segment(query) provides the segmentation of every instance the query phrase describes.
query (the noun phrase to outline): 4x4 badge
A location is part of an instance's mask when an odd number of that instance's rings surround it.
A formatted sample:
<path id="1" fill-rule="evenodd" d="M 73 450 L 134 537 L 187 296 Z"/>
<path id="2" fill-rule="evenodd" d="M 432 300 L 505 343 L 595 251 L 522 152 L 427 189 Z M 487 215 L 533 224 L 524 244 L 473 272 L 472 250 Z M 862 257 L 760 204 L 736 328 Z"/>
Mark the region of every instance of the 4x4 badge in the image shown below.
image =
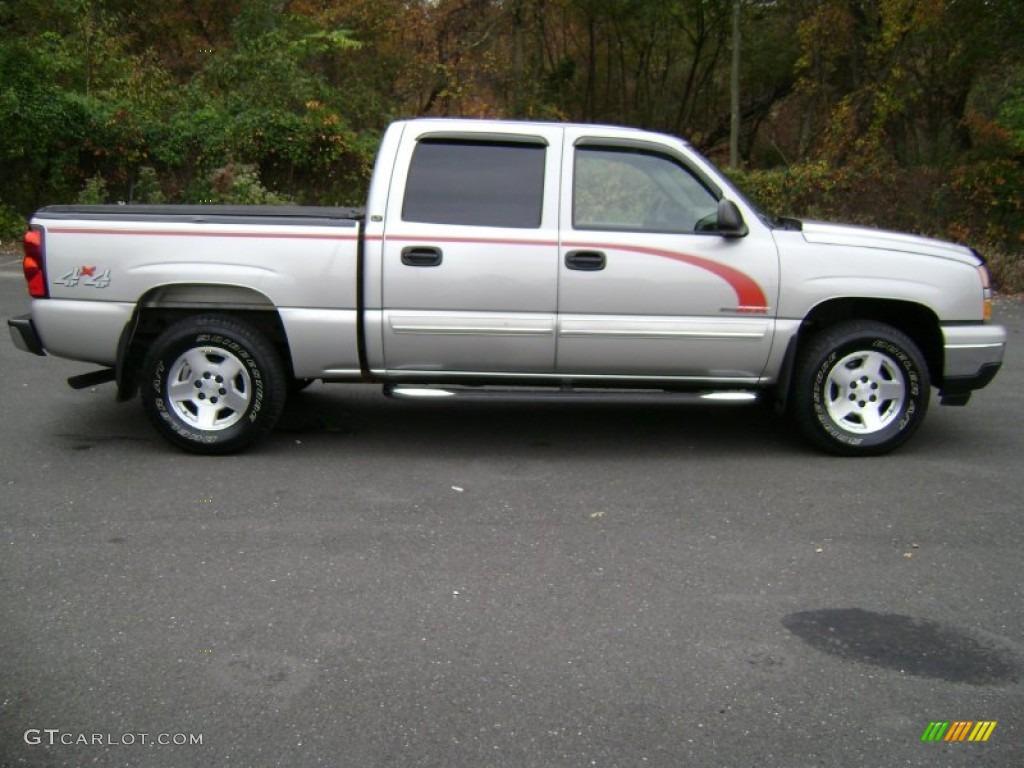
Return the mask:
<path id="1" fill-rule="evenodd" d="M 101 269 L 95 266 L 80 266 L 67 272 L 54 282 L 70 288 L 80 285 L 97 288 L 107 288 L 111 282 L 110 269 Z"/>

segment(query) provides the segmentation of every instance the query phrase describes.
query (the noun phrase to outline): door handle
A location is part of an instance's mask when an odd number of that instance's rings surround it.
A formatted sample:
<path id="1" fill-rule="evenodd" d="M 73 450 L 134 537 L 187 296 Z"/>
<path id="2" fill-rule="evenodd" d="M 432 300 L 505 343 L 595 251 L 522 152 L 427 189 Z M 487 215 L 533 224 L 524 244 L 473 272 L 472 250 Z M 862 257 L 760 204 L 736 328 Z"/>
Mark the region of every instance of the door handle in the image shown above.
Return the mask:
<path id="1" fill-rule="evenodd" d="M 590 251 L 582 250 L 568 252 L 565 257 L 565 264 L 568 269 L 583 271 L 599 271 L 604 269 L 606 265 L 606 255 L 600 251 Z"/>
<path id="2" fill-rule="evenodd" d="M 443 253 L 440 248 L 424 246 L 412 246 L 401 249 L 401 260 L 404 265 L 415 267 L 433 267 L 438 266 L 442 263 L 443 257 Z"/>

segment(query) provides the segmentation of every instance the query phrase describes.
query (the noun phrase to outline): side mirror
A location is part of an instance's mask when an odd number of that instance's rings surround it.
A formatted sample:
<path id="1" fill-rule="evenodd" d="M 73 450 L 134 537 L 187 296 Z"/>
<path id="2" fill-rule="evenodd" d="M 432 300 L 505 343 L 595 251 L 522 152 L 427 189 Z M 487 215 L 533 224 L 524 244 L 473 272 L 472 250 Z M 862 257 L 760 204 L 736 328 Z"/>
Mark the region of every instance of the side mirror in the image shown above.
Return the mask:
<path id="1" fill-rule="evenodd" d="M 746 236 L 749 231 L 747 226 L 738 207 L 733 201 L 723 198 L 719 203 L 717 214 L 717 231 L 722 237 L 731 238 L 740 238 Z"/>

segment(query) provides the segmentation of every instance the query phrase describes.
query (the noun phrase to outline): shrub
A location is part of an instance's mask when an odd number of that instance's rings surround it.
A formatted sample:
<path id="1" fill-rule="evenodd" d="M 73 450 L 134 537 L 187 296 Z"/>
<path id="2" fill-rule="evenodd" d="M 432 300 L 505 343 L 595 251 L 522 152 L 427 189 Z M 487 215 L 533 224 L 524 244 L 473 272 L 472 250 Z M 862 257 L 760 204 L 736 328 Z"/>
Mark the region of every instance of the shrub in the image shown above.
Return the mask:
<path id="1" fill-rule="evenodd" d="M 956 168 L 953 172 L 946 189 L 950 206 L 949 231 L 955 238 L 965 240 L 982 240 L 1013 252 L 1024 252 L 1024 163 L 1004 158 L 984 161 Z"/>
<path id="2" fill-rule="evenodd" d="M 1005 158 L 982 160 L 947 171 L 932 169 L 883 169 L 833 168 L 819 162 L 778 169 L 729 171 L 733 179 L 756 204 L 770 214 L 846 222 L 922 234 L 971 245 L 987 257 L 994 284 L 1003 292 L 1024 292 L 1024 163 Z"/>
<path id="3" fill-rule="evenodd" d="M 223 204 L 250 205 L 286 205 L 293 202 L 286 197 L 266 189 L 260 180 L 259 171 L 255 165 L 231 163 L 214 171 L 210 178 L 211 194 L 211 202 Z"/>
<path id="4" fill-rule="evenodd" d="M 1019 295 L 1024 294 L 1024 259 L 1020 251 L 1013 253 L 999 250 L 996 246 L 988 246 L 982 244 L 975 246 L 986 260 L 993 286 L 997 290 L 1002 293 Z"/>
<path id="5" fill-rule="evenodd" d="M 7 205 L 0 203 L 0 245 L 9 245 L 18 241 L 22 238 L 27 228 L 27 219 L 13 208 Z"/>
<path id="6" fill-rule="evenodd" d="M 131 201 L 135 203 L 152 204 L 164 203 L 166 199 L 160 185 L 156 170 L 148 165 L 139 168 L 132 192 Z"/>
<path id="7" fill-rule="evenodd" d="M 108 193 L 107 184 L 101 175 L 96 175 L 89 178 L 78 194 L 76 202 L 80 204 L 88 205 L 95 204 L 102 204 L 108 202 Z"/>

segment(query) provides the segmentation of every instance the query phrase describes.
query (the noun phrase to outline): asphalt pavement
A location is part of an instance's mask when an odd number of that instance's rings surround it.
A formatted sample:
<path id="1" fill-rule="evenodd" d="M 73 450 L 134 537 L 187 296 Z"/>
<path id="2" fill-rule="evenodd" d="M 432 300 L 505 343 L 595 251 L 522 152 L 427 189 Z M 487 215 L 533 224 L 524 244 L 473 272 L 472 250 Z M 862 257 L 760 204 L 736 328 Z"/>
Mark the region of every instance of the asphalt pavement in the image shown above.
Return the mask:
<path id="1" fill-rule="evenodd" d="M 963 408 L 933 407 L 918 435 L 894 456 L 843 460 L 814 453 L 766 407 L 416 403 L 387 401 L 376 387 L 313 386 L 290 404 L 280 429 L 250 454 L 216 459 L 186 455 L 165 444 L 147 424 L 138 401 L 116 404 L 111 384 L 74 392 L 63 381 L 91 366 L 17 352 L 5 334 L 0 344 L 0 766 L 34 766 L 1009 766 L 1024 765 L 1024 466 L 1021 449 L 1024 303 L 1001 300 L 996 317 L 1011 330 L 1006 364 L 994 383 Z M 29 303 L 13 256 L 0 262 L 0 318 L 26 312 Z"/>

